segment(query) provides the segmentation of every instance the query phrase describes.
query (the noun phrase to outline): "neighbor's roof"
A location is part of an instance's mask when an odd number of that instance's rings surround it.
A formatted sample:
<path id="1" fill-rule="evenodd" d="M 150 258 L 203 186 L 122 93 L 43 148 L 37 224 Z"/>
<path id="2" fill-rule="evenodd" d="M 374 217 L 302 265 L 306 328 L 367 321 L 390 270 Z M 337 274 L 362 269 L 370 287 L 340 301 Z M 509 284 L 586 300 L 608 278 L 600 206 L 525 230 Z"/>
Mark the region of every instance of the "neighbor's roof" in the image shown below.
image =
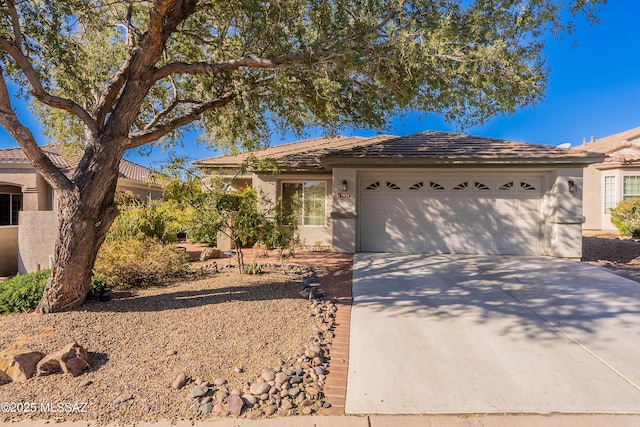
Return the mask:
<path id="1" fill-rule="evenodd" d="M 594 141 L 575 148 L 581 148 L 589 151 L 609 154 L 625 148 L 632 147 L 640 148 L 640 142 L 631 142 L 636 140 L 640 140 L 640 126 L 632 129 L 598 139 Z"/>
<path id="2" fill-rule="evenodd" d="M 150 184 L 155 182 L 155 177 L 159 174 L 150 169 L 124 159 L 120 161 L 119 170 L 119 178 Z M 41 147 L 44 153 L 51 159 L 55 166 L 59 168 L 66 174 L 70 174 L 74 170 L 78 160 L 77 156 L 67 155 L 57 148 L 49 147 Z M 13 163 L 30 164 L 29 160 L 26 156 L 22 148 L 11 148 L 7 149 L 0 149 L 0 163 Z"/>
<path id="3" fill-rule="evenodd" d="M 427 131 L 405 136 L 378 136 L 369 138 L 351 137 L 320 138 L 272 147 L 262 150 L 230 156 L 219 156 L 195 162 L 196 166 L 209 167 L 228 167 L 239 166 L 251 153 L 258 158 L 271 158 L 284 168 L 302 170 L 322 170 L 338 165 L 398 166 L 444 164 L 529 164 L 566 163 L 587 164 L 601 162 L 604 155 L 580 150 L 570 150 L 549 146 L 444 132 Z"/>

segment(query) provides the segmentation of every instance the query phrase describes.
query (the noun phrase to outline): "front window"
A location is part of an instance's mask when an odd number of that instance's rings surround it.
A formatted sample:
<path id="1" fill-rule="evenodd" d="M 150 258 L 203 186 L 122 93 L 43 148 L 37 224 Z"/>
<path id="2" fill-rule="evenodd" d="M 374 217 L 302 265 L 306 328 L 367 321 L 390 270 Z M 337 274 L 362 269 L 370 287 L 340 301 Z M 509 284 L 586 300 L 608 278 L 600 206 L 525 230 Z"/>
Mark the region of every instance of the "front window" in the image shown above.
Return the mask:
<path id="1" fill-rule="evenodd" d="M 326 222 L 326 183 L 317 181 L 315 182 L 282 183 L 282 201 L 285 214 L 290 215 L 299 207 L 298 212 L 298 224 L 308 226 L 324 226 Z"/>
<path id="2" fill-rule="evenodd" d="M 640 198 L 640 176 L 623 176 L 623 200 L 627 200 L 636 198 Z"/>
<path id="3" fill-rule="evenodd" d="M 616 206 L 615 181 L 615 176 L 604 176 L 604 213 L 609 214 L 611 209 Z"/>
<path id="4" fill-rule="evenodd" d="M 0 226 L 13 225 L 18 225 L 18 214 L 21 209 L 22 211 L 22 195 L 16 194 L 12 194 L 0 193 Z"/>

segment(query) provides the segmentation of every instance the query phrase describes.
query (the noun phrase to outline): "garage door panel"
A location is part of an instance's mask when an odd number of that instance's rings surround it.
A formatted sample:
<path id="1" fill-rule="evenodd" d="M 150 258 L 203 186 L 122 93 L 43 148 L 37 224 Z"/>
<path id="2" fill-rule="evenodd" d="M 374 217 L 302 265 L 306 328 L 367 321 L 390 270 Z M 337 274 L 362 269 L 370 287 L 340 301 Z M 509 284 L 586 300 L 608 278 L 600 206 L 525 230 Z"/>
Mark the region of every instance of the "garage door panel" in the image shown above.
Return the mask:
<path id="1" fill-rule="evenodd" d="M 516 201 L 516 207 L 518 211 L 525 212 L 523 211 L 540 212 L 540 199 L 520 199 Z"/>
<path id="2" fill-rule="evenodd" d="M 386 225 L 388 217 L 386 214 L 378 215 L 368 215 L 366 220 L 361 221 L 361 231 L 363 234 L 380 233 L 385 233 Z"/>
<path id="3" fill-rule="evenodd" d="M 504 254 L 539 254 L 540 244 L 541 214 L 540 188 L 542 179 L 538 177 L 521 178 L 515 177 L 463 177 L 459 178 L 427 177 L 426 176 L 387 178 L 379 177 L 367 177 L 362 180 L 359 207 L 360 251 Z M 368 187 L 379 181 L 379 186 Z"/>

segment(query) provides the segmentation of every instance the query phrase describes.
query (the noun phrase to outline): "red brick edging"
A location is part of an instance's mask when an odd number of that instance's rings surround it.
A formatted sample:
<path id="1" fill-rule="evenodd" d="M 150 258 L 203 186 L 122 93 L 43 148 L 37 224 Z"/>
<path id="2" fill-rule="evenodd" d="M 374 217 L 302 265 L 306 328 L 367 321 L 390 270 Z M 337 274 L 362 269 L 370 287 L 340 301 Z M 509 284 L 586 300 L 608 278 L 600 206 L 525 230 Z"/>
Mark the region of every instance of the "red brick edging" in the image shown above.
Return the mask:
<path id="1" fill-rule="evenodd" d="M 335 302 L 337 308 L 334 331 L 334 336 L 330 350 L 329 372 L 324 387 L 325 399 L 332 407 L 321 410 L 323 415 L 344 415 L 345 411 L 347 379 L 348 375 L 349 360 L 350 324 L 352 297 L 352 276 L 353 256 L 341 259 L 334 265 L 326 266 L 328 273 L 322 279 L 327 285 L 327 298 Z"/>

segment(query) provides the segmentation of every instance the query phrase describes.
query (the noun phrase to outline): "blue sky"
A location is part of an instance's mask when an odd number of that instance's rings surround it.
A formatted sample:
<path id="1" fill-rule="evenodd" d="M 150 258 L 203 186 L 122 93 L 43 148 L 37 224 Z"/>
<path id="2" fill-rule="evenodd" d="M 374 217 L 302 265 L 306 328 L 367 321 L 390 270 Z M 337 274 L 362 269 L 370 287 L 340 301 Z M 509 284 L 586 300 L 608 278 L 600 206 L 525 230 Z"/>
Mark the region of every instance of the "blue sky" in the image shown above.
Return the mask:
<path id="1" fill-rule="evenodd" d="M 601 23 L 594 26 L 580 20 L 575 32 L 559 41 L 554 39 L 549 41 L 546 51 L 547 59 L 551 72 L 545 99 L 539 105 L 525 108 L 512 115 L 493 118 L 484 125 L 465 129 L 466 133 L 482 136 L 553 145 L 569 142 L 575 145 L 581 144 L 583 138 L 602 137 L 640 126 L 640 32 L 637 23 L 640 18 L 640 0 L 613 0 L 600 8 Z M 424 130 L 456 131 L 455 126 L 446 124 L 441 118 L 429 115 L 410 114 L 401 119 L 393 120 L 388 134 L 404 135 Z M 178 155 L 196 159 L 216 155 L 214 150 L 196 146 L 191 139 L 186 139 L 182 148 L 175 149 Z M 130 151 L 125 155 L 128 159 L 147 166 L 156 167 L 167 155 L 155 148 L 149 156 L 142 156 L 136 151 Z M 0 128 L 0 148 L 18 146 L 14 140 Z M 272 145 L 295 140 L 293 136 L 274 135 Z M 33 124 L 24 106 L 18 105 L 18 110 L 22 119 L 29 125 Z M 340 133 L 367 135 L 372 133 L 350 128 Z M 36 136 L 41 144 L 46 142 L 40 133 L 36 131 Z"/>

